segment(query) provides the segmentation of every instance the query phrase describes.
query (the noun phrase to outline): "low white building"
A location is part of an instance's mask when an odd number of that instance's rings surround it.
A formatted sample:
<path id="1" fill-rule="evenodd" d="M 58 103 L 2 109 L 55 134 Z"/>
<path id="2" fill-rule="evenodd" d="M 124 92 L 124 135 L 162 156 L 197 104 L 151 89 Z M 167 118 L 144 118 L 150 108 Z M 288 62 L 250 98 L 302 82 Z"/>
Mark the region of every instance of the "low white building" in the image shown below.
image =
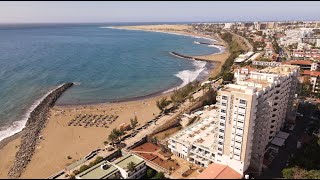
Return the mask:
<path id="1" fill-rule="evenodd" d="M 122 157 L 121 157 L 113 162 L 106 161 L 106 160 L 101 162 L 94 166 L 77 175 L 75 179 L 139 179 L 143 176 L 145 175 L 146 169 L 146 165 L 143 159 L 137 156 L 132 154 L 129 154 Z M 134 163 L 134 169 L 133 171 L 128 169 L 128 164 L 130 163 Z"/>

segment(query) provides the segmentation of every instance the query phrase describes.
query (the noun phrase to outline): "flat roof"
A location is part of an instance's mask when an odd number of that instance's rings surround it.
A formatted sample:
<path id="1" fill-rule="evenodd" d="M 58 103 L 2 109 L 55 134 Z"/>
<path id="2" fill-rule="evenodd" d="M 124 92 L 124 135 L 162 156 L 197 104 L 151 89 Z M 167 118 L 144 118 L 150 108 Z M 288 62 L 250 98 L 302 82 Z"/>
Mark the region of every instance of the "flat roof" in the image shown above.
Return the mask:
<path id="1" fill-rule="evenodd" d="M 239 57 L 235 59 L 234 62 L 242 62 L 246 60 L 248 58 L 243 58 Z"/>
<path id="2" fill-rule="evenodd" d="M 115 173 L 119 171 L 118 169 L 106 161 L 103 161 L 83 172 L 76 176 L 82 179 L 104 179 Z M 105 169 L 102 169 L 100 165 L 107 164 L 108 164 L 109 168 Z"/>
<path id="3" fill-rule="evenodd" d="M 281 146 L 280 147 L 284 145 L 285 141 L 286 140 L 278 137 L 275 137 L 271 142 L 271 144 L 273 144 L 277 146 Z"/>
<path id="4" fill-rule="evenodd" d="M 197 145 L 203 147 L 207 149 L 210 149 L 215 145 L 213 141 L 215 133 L 218 131 L 214 130 L 213 124 L 214 125 L 217 121 L 217 119 L 213 117 L 215 114 L 218 115 L 217 110 L 205 110 L 202 115 L 203 119 L 197 123 L 191 125 L 181 131 L 173 136 L 171 138 L 177 141 L 179 141 L 187 143 L 190 145 Z"/>
<path id="5" fill-rule="evenodd" d="M 133 162 L 137 165 L 136 166 L 144 162 L 144 160 L 143 159 L 136 156 L 132 154 L 131 154 L 124 156 L 116 160 L 115 160 L 114 164 L 118 166 L 123 169 L 126 169 L 128 164 L 131 162 Z"/>
<path id="6" fill-rule="evenodd" d="M 255 60 L 259 55 L 260 57 L 260 53 L 255 53 L 254 55 L 249 58 L 249 60 Z"/>
<path id="7" fill-rule="evenodd" d="M 281 138 L 286 140 L 290 134 L 285 132 L 280 131 L 276 136 L 277 137 Z"/>
<path id="8" fill-rule="evenodd" d="M 216 163 L 212 163 L 202 172 L 195 178 L 200 179 L 241 179 L 242 177 L 242 175 L 233 169 L 228 166 Z"/>

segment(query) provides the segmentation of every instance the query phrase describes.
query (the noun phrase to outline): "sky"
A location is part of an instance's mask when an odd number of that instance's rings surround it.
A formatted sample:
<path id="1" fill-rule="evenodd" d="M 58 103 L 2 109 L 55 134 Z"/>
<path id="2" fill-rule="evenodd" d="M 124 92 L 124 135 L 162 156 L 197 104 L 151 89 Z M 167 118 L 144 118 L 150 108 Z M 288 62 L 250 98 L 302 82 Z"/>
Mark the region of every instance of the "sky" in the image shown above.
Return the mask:
<path id="1" fill-rule="evenodd" d="M 30 1 L 26 2 L 22 1 L 0 1 L 0 23 L 60 23 L 84 23 L 89 22 L 93 23 L 102 22 L 206 22 L 229 21 L 274 21 L 297 20 L 320 20 L 320 2 L 312 1 L 294 1 L 290 2 L 286 1 L 241 1 L 188 1 L 184 2 L 180 1 L 138 1 L 134 2 L 130 1 L 63 1 Z"/>

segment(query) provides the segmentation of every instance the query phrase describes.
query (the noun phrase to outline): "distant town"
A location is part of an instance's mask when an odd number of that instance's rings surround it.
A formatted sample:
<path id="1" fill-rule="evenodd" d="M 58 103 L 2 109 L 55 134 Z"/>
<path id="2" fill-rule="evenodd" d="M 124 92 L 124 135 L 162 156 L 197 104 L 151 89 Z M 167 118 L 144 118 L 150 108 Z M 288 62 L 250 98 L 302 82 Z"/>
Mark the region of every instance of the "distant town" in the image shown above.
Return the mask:
<path id="1" fill-rule="evenodd" d="M 200 89 L 194 88 L 191 91 L 194 95 L 203 91 L 211 93 L 211 102 L 197 108 L 183 112 L 177 118 L 180 125 L 172 124 L 154 133 L 167 132 L 165 137 L 160 140 L 148 133 L 141 134 L 130 146 L 121 147 L 128 139 L 136 137 L 143 130 L 157 123 L 158 119 L 168 113 L 173 113 L 167 105 L 165 98 L 158 105 L 162 110 L 162 114 L 145 125 L 132 131 L 132 133 L 106 145 L 106 150 L 99 149 L 100 152 L 104 151 L 114 157 L 104 155 L 100 162 L 95 165 L 83 166 L 78 170 L 72 171 L 73 167 L 68 167 L 66 171 L 62 171 L 51 178 L 72 176 L 78 179 L 95 178 L 151 178 L 155 179 L 170 178 L 228 179 L 278 178 L 282 177 L 289 178 L 319 177 L 319 158 L 316 152 L 320 148 L 309 150 L 315 144 L 319 143 L 319 124 L 320 70 L 320 22 L 305 22 L 295 21 L 291 22 L 209 23 L 196 23 L 187 25 L 193 27 L 189 32 L 208 36 L 218 34 L 227 46 L 231 56 L 225 62 L 218 75 L 199 85 Z M 173 133 L 169 133 L 170 129 L 180 129 Z M 123 165 L 123 161 L 135 163 Z M 90 158 L 83 160 L 87 165 Z M 304 154 L 307 150 L 313 151 L 309 154 Z M 310 161 L 308 165 L 301 158 Z M 131 127 L 121 127 L 126 130 Z"/>
<path id="2" fill-rule="evenodd" d="M 194 43 L 198 45 L 213 45 L 224 49 L 222 53 L 211 56 L 192 57 L 174 53 L 170 53 L 176 56 L 189 59 L 211 61 L 216 64 L 216 69 L 205 82 L 193 81 L 184 87 L 175 91 L 168 97 L 164 97 L 157 100 L 157 106 L 161 112 L 152 119 L 144 123 L 140 123 L 140 119 L 136 117 L 112 130 L 108 135 L 103 147 L 95 149 L 84 157 L 68 165 L 49 177 L 49 179 L 135 179 L 143 178 L 150 179 L 244 179 L 277 178 L 295 179 L 304 178 L 319 179 L 320 151 L 320 43 L 320 22 L 311 22 L 294 21 L 286 22 L 193 23 L 181 26 L 167 25 L 137 27 L 137 29 L 185 34 L 215 39 L 215 45 L 197 39 Z M 85 119 L 93 118 L 92 122 L 103 122 L 108 116 L 93 116 L 85 114 L 70 120 L 68 126 L 89 126 Z M 65 113 L 60 110 L 51 116 L 55 116 Z M 111 117 L 115 121 L 119 117 Z"/>

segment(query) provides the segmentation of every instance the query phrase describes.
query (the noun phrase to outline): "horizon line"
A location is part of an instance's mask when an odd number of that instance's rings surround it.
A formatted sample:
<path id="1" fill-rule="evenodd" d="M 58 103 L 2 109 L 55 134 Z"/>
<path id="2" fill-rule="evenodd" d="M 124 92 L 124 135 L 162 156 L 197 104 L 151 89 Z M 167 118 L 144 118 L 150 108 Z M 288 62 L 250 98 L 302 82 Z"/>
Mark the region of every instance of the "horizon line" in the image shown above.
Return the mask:
<path id="1" fill-rule="evenodd" d="M 296 20 L 292 19 L 294 20 L 230 20 L 222 21 L 224 20 L 206 21 L 116 21 L 118 22 L 114 21 L 105 22 L 101 21 L 97 22 L 0 22 L 0 24 L 91 24 L 110 23 L 220 23 L 239 22 L 287 22 L 298 21 L 302 22 L 305 21 L 316 22 L 320 21 L 320 19 L 318 20 Z"/>

